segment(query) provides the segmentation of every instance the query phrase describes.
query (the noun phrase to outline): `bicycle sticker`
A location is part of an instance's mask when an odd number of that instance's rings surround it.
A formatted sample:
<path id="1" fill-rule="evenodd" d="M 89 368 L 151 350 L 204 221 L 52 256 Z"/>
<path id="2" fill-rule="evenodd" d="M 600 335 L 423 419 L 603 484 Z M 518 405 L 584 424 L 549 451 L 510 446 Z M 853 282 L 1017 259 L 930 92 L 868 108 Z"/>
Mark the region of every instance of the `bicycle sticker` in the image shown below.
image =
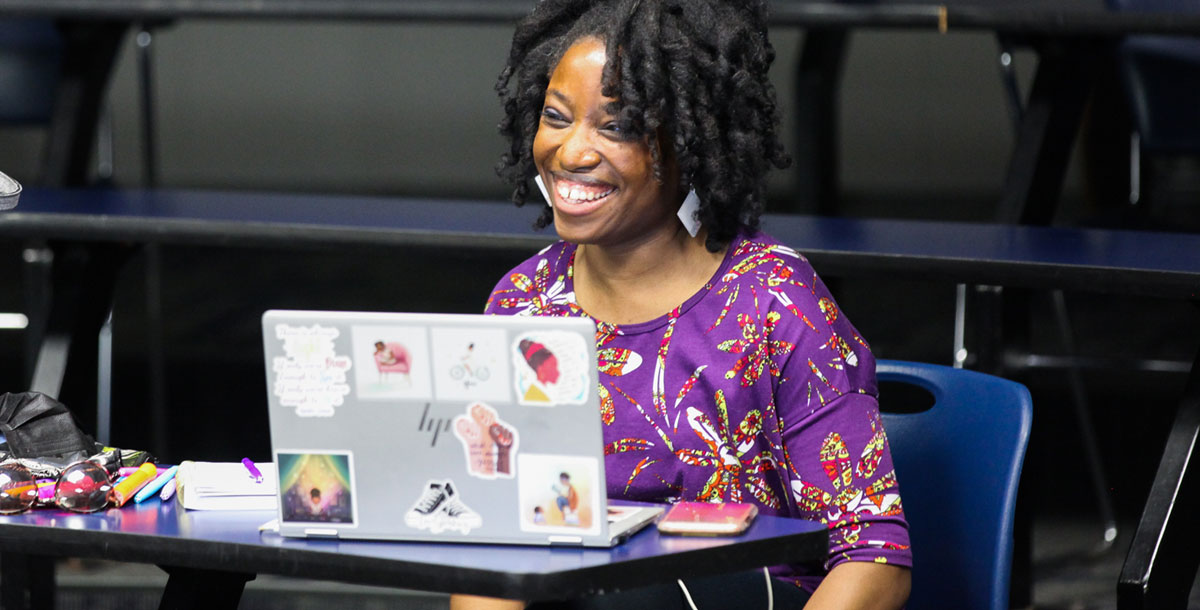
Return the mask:
<path id="1" fill-rule="evenodd" d="M 435 389 L 438 400 L 483 400 L 495 402 L 509 402 L 509 391 L 506 383 L 507 371 L 505 352 L 506 334 L 501 329 L 433 328 L 432 333 Z"/>

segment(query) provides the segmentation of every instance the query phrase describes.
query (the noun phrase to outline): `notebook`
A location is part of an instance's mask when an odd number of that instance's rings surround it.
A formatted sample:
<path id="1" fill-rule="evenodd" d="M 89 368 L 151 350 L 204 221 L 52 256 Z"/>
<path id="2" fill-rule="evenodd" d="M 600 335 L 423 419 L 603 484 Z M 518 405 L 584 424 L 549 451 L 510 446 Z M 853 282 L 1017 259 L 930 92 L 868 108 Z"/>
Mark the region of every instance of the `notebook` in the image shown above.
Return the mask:
<path id="1" fill-rule="evenodd" d="M 276 508 L 277 492 L 274 484 L 278 481 L 272 463 L 261 463 L 257 465 L 264 477 L 261 483 L 250 476 L 245 466 L 239 462 L 205 462 L 184 460 L 180 465 L 173 484 L 177 489 L 176 501 L 188 510 L 272 510 Z"/>
<path id="2" fill-rule="evenodd" d="M 278 526 L 282 536 L 599 546 L 613 546 L 656 518 L 661 508 L 607 505 L 593 322 L 578 318 L 272 310 L 262 317 L 272 451 L 278 479 Z"/>

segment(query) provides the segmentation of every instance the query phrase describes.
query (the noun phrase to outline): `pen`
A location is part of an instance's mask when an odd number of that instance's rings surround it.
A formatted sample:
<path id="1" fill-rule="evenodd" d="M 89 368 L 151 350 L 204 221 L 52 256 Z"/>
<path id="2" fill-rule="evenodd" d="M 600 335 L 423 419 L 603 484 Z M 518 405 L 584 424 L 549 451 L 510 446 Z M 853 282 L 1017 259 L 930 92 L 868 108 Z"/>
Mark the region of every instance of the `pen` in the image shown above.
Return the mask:
<path id="1" fill-rule="evenodd" d="M 117 507 L 123 506 L 133 495 L 157 476 L 157 469 L 155 464 L 149 462 L 140 466 L 137 472 L 131 475 L 115 485 L 110 492 L 110 498 L 113 504 Z"/>
<path id="2" fill-rule="evenodd" d="M 178 466 L 172 466 L 161 473 L 154 479 L 135 494 L 134 499 L 135 503 L 139 503 L 147 499 L 158 492 L 165 485 L 173 479 L 178 469 Z"/>
<path id="3" fill-rule="evenodd" d="M 171 499 L 175 493 L 178 483 L 177 481 L 173 480 L 163 487 L 160 497 L 160 502 L 165 502 Z"/>
<path id="4" fill-rule="evenodd" d="M 261 483 L 263 480 L 263 476 L 261 472 L 251 460 L 247 457 L 242 459 L 242 463 L 248 471 L 250 475 L 255 481 L 257 483 Z"/>

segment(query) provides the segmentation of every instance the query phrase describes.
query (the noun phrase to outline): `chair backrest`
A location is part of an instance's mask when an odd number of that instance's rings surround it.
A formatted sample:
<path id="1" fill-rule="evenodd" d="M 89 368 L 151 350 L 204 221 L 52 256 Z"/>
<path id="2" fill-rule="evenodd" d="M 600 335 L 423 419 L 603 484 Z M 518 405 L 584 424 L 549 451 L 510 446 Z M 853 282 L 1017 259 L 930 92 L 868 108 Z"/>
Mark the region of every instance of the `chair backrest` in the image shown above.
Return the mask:
<path id="1" fill-rule="evenodd" d="M 981 373 L 930 364 L 880 360 L 877 367 L 880 384 L 880 403 L 911 537 L 914 561 L 909 609 L 952 608 L 963 610 L 1007 610 L 1013 538 L 1013 515 L 1021 469 L 1031 427 L 1032 405 L 1028 389 L 1018 383 Z M 897 383 L 917 386 L 931 393 L 933 404 L 929 409 L 912 413 L 894 413 L 901 405 L 889 404 L 889 390 L 902 397 Z"/>
<path id="2" fill-rule="evenodd" d="M 1196 110 L 1200 102 L 1200 88 L 1180 85 L 1200 81 L 1200 40 L 1188 37 L 1156 36 L 1131 36 L 1117 47 L 1116 62 L 1142 148 L 1150 151 L 1193 154 L 1200 153 L 1200 114 Z M 1200 13 L 1200 0 L 1106 0 L 1107 7 L 1117 11 L 1191 14 Z"/>
<path id="3" fill-rule="evenodd" d="M 59 77 L 63 43 L 61 35 L 49 19 L 0 19 L 0 123 L 26 124 L 31 123 L 47 123 L 50 118 Z"/>

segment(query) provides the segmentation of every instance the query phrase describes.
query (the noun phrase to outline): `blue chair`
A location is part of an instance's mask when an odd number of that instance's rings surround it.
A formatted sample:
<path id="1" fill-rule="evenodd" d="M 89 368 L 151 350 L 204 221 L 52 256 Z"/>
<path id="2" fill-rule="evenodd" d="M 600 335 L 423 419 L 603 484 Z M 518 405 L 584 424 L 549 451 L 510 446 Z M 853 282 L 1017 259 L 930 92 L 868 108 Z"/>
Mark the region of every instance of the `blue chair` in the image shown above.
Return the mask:
<path id="1" fill-rule="evenodd" d="M 1130 109 L 1134 130 L 1131 152 L 1130 177 L 1131 181 L 1130 202 L 1136 204 L 1141 196 L 1141 152 L 1173 155 L 1200 155 L 1200 114 L 1196 110 L 1200 105 L 1200 89 L 1193 85 L 1200 80 L 1200 40 L 1186 37 L 1156 36 L 1132 36 L 1121 42 L 1116 51 L 1116 65 Z M 1200 0 L 1106 0 L 1111 10 L 1137 12 L 1200 13 Z"/>
<path id="2" fill-rule="evenodd" d="M 0 124 L 47 124 L 50 119 L 59 75 L 63 43 L 61 35 L 51 21 L 42 19 L 2 19 L 0 23 Z"/>
<path id="3" fill-rule="evenodd" d="M 952 608 L 960 610 L 1008 610 L 1009 580 L 1013 543 L 1013 518 L 1020 474 L 1031 427 L 1032 403 L 1028 390 L 1019 383 L 968 370 L 928 364 L 880 360 L 877 365 L 881 408 L 910 531 L 914 560 L 909 610 Z M 912 386 L 932 394 L 932 407 L 912 413 L 911 395 L 929 397 Z"/>

